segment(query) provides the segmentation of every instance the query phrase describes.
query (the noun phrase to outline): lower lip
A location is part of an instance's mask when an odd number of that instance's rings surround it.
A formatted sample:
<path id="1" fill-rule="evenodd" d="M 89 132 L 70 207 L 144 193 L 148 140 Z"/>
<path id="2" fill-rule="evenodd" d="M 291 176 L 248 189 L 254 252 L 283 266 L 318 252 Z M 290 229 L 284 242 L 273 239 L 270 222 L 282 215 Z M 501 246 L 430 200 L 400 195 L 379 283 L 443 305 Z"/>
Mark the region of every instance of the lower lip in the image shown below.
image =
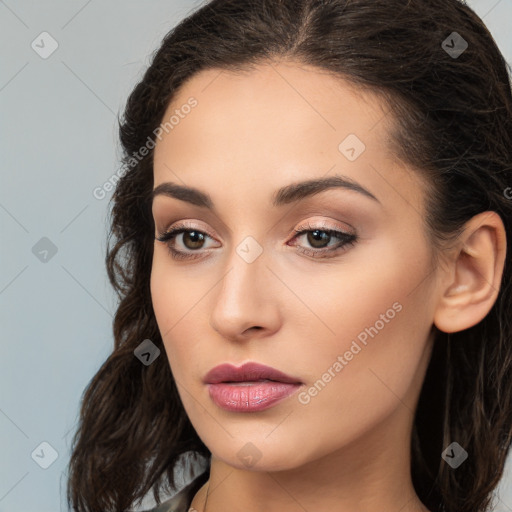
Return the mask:
<path id="1" fill-rule="evenodd" d="M 210 396 L 216 405 L 226 410 L 236 412 L 251 412 L 262 411 L 275 405 L 280 401 L 289 396 L 299 389 L 300 384 L 295 384 L 276 382 L 263 381 L 261 382 L 250 382 L 237 384 L 227 383 L 208 384 L 209 392 Z"/>

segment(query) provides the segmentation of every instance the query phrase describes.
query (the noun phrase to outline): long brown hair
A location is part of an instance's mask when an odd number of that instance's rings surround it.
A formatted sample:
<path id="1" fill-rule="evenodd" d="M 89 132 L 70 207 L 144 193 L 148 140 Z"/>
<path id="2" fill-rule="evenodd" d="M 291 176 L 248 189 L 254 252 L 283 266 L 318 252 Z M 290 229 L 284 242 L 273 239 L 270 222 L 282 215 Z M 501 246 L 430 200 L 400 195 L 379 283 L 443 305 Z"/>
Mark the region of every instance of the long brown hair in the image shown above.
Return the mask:
<path id="1" fill-rule="evenodd" d="M 123 511 L 152 490 L 157 501 L 164 486 L 174 489 L 173 469 L 180 455 L 191 450 L 209 457 L 210 452 L 197 435 L 184 410 L 166 357 L 160 357 L 147 367 L 134 356 L 134 349 L 147 338 L 165 352 L 153 311 L 149 285 L 154 237 L 151 203 L 153 150 L 140 160 L 133 157 L 154 137 L 166 109 L 184 82 L 200 70 L 211 68 L 238 70 L 276 57 L 288 58 L 326 70 L 380 95 L 388 106 L 393 125 L 391 142 L 396 156 L 426 176 L 430 187 L 425 225 L 434 245 L 458 235 L 469 218 L 485 210 L 497 211 L 505 224 L 508 247 L 512 247 L 512 104 L 510 70 L 483 22 L 469 7 L 457 0 L 213 0 L 191 14 L 165 36 L 143 77 L 129 97 L 119 128 L 123 152 L 123 173 L 113 194 L 106 264 L 109 278 L 120 299 L 113 326 L 114 350 L 85 389 L 69 467 L 67 500 L 77 512 Z M 450 335 L 437 331 L 434 349 L 417 408 L 411 445 L 413 483 L 420 498 L 431 511 L 482 512 L 489 509 L 492 492 L 501 478 L 512 435 L 512 333 L 511 258 L 509 250 L 499 295 L 489 314 L 475 327 Z M 456 470 L 448 466 L 440 454 L 453 441 L 457 441 L 470 455 Z M 456 55 L 450 48 L 464 49 Z"/>

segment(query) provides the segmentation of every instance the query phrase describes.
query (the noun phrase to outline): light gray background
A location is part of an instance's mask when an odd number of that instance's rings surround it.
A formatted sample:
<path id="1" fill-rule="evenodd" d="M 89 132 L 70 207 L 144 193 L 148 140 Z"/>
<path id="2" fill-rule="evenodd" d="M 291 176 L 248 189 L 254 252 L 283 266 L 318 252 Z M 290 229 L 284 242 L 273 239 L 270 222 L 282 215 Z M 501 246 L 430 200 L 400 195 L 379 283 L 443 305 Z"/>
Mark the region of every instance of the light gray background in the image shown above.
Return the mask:
<path id="1" fill-rule="evenodd" d="M 118 169 L 117 112 L 121 112 L 128 95 L 149 62 L 150 54 L 158 47 L 164 34 L 200 2 L 180 0 L 128 1 L 71 0 L 31 1 L 0 0 L 0 144 L 1 166 L 0 203 L 0 315 L 2 339 L 0 357 L 0 512 L 53 512 L 66 509 L 64 495 L 70 440 L 76 424 L 80 394 L 112 348 L 111 322 L 116 302 L 107 282 L 104 264 L 107 206 L 111 193 L 102 200 L 95 199 L 92 190 L 105 182 Z M 508 61 L 512 62 L 512 0 L 473 0 L 467 3 L 483 18 Z M 512 472 L 509 463 L 495 511 L 512 512 Z M 57 51 L 44 60 L 30 45 L 46 30 L 58 43 Z M 30 456 L 42 442 L 48 442 L 58 453 L 58 458 L 44 470 Z M 48 254 L 46 263 L 39 260 L 31 249 L 44 236 L 58 248 L 55 255 Z M 47 448 L 33 456 L 40 462 L 50 461 Z"/>

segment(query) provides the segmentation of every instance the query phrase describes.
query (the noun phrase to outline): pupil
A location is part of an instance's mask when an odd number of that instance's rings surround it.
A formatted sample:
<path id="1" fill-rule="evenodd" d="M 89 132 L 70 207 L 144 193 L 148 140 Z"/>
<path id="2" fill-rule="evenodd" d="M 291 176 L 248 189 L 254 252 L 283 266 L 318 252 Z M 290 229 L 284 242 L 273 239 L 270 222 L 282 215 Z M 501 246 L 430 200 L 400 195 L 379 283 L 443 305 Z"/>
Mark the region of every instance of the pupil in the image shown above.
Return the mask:
<path id="1" fill-rule="evenodd" d="M 184 233 L 184 242 L 187 247 L 190 248 L 200 248 L 202 242 L 204 237 L 202 233 L 197 232 L 193 231 L 188 232 Z M 187 237 L 191 239 L 192 239 L 191 245 L 193 245 L 190 247 L 186 242 Z"/>
<path id="2" fill-rule="evenodd" d="M 314 230 L 308 234 L 308 242 L 315 248 L 324 246 L 321 244 L 324 242 L 328 242 L 330 238 L 330 235 L 320 230 Z"/>

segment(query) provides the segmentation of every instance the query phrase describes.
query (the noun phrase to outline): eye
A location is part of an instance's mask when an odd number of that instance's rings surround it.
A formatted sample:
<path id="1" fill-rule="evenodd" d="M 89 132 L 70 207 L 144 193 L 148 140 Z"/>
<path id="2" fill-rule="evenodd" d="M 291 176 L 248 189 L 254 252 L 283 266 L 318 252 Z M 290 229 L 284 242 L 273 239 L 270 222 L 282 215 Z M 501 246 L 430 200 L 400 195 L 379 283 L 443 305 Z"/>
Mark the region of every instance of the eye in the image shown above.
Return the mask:
<path id="1" fill-rule="evenodd" d="M 181 234 L 181 244 L 187 249 L 191 251 L 197 252 L 198 249 L 202 249 L 205 241 L 208 238 L 213 238 L 208 233 L 191 227 L 184 224 L 179 224 L 155 239 L 166 244 L 170 254 L 173 259 L 181 260 L 186 259 L 195 259 L 202 256 L 200 253 L 196 254 L 189 253 L 184 250 L 176 248 L 177 239 Z"/>
<path id="2" fill-rule="evenodd" d="M 295 230 L 296 235 L 293 240 L 307 235 L 305 240 L 313 249 L 298 246 L 299 252 L 317 258 L 333 257 L 346 250 L 350 246 L 354 245 L 358 239 L 357 234 L 343 231 L 322 226 L 315 226 L 308 223 L 306 226 L 302 226 Z M 334 246 L 328 247 L 331 240 L 339 240 Z"/>

